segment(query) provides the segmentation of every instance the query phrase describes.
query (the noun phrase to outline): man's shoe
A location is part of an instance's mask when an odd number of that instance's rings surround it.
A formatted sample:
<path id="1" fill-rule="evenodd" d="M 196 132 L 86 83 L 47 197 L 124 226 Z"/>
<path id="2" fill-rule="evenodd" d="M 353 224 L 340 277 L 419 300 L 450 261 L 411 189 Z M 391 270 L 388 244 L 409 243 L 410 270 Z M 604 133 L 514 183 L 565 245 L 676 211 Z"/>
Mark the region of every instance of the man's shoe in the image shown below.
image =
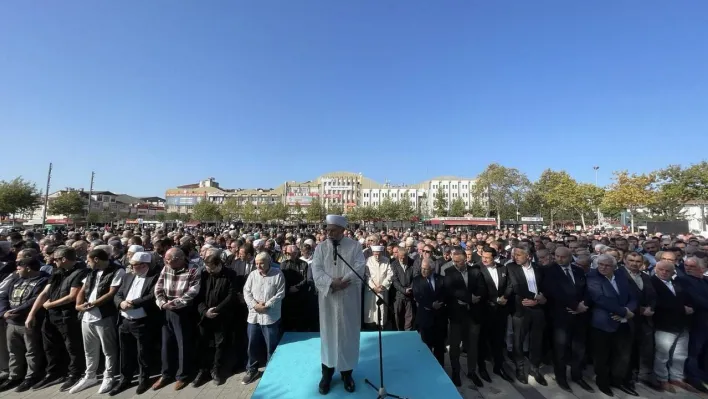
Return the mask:
<path id="1" fill-rule="evenodd" d="M 192 383 L 193 387 L 199 387 L 203 385 L 208 382 L 210 378 L 209 373 L 201 369 Z"/>
<path id="2" fill-rule="evenodd" d="M 97 378 L 89 378 L 86 376 L 82 377 L 77 383 L 70 388 L 69 393 L 73 394 L 77 393 L 85 389 L 92 387 L 96 385 L 100 382 Z"/>
<path id="3" fill-rule="evenodd" d="M 669 383 L 680 388 L 692 393 L 697 393 L 700 392 L 691 385 L 683 381 L 675 380 L 671 380 Z"/>
<path id="4" fill-rule="evenodd" d="M 115 387 L 117 381 L 113 378 L 104 378 L 98 391 L 99 394 L 103 394 L 108 393 Z"/>
<path id="5" fill-rule="evenodd" d="M 599 390 L 604 394 L 610 397 L 613 397 L 614 395 L 610 387 L 604 386 L 606 387 L 600 386 L 598 386 Z"/>
<path id="6" fill-rule="evenodd" d="M 528 385 L 528 375 L 525 373 L 521 372 L 517 372 L 517 373 L 516 377 L 519 382 L 526 385 L 527 383 Z"/>
<path id="7" fill-rule="evenodd" d="M 513 377 L 512 377 L 508 374 L 507 374 L 503 368 L 499 368 L 497 369 L 493 369 L 493 373 L 499 376 L 506 381 L 510 383 L 513 383 L 514 381 Z"/>
<path id="8" fill-rule="evenodd" d="M 460 377 L 459 373 L 454 372 L 453 374 L 452 372 L 451 379 L 452 381 L 455 386 L 458 387 L 462 386 L 461 378 Z"/>
<path id="9" fill-rule="evenodd" d="M 492 383 L 491 378 L 486 369 L 487 368 L 479 368 L 478 373 L 481 378 L 485 381 L 489 383 Z"/>
<path id="10" fill-rule="evenodd" d="M 0 385 L 0 392 L 3 392 L 14 388 L 20 385 L 23 381 L 24 380 L 17 378 L 19 379 L 8 379 Z"/>
<path id="11" fill-rule="evenodd" d="M 588 392 L 593 393 L 596 391 L 588 383 L 582 379 L 577 379 L 572 381 L 576 383 L 576 384 L 580 386 L 580 387 Z"/>
<path id="12" fill-rule="evenodd" d="M 535 370 L 532 374 L 537 383 L 543 386 L 547 386 L 547 382 L 544 377 L 540 370 Z"/>
<path id="13" fill-rule="evenodd" d="M 163 388 L 171 383 L 172 383 L 173 379 L 162 376 L 152 385 L 152 390 L 158 390 Z"/>
<path id="14" fill-rule="evenodd" d="M 113 396 L 117 395 L 126 390 L 131 386 L 130 382 L 126 380 L 128 379 L 123 379 L 122 381 L 109 392 L 109 396 Z"/>
<path id="15" fill-rule="evenodd" d="M 136 394 L 139 395 L 143 394 L 144 393 L 150 388 L 149 381 L 147 380 L 142 380 L 144 381 L 140 381 L 137 388 L 136 389 Z"/>
<path id="16" fill-rule="evenodd" d="M 468 373 L 467 376 L 477 387 L 483 387 L 483 385 L 482 381 L 476 373 Z"/>
<path id="17" fill-rule="evenodd" d="M 61 376 L 55 375 L 48 375 L 32 386 L 32 390 L 39 390 L 45 388 L 64 382 L 65 378 Z"/>
<path id="18" fill-rule="evenodd" d="M 184 381 L 179 380 L 175 382 L 174 389 L 175 391 L 179 391 L 181 390 L 189 384 L 185 381 Z"/>
<path id="19" fill-rule="evenodd" d="M 355 383 L 353 378 L 352 377 L 352 372 L 350 371 L 345 373 L 341 373 L 341 377 L 343 382 L 344 382 L 344 387 L 347 392 L 351 393 L 355 391 Z"/>
<path id="20" fill-rule="evenodd" d="M 60 392 L 65 392 L 71 389 L 81 378 L 82 377 L 74 376 L 69 376 L 60 387 Z"/>
<path id="21" fill-rule="evenodd" d="M 322 379 L 320 380 L 319 387 L 318 386 L 320 395 L 325 395 L 329 393 L 332 378 L 327 376 L 322 376 Z"/>
<path id="22" fill-rule="evenodd" d="M 32 388 L 36 381 L 31 379 L 24 379 L 20 384 L 20 385 L 16 387 L 15 392 L 25 392 Z"/>
<path id="23" fill-rule="evenodd" d="M 245 385 L 249 384 L 253 382 L 257 379 L 258 375 L 258 371 L 256 370 L 247 370 L 242 380 L 242 384 Z"/>
<path id="24" fill-rule="evenodd" d="M 660 388 L 663 392 L 664 391 L 671 393 L 676 393 L 676 391 L 674 387 L 667 381 L 660 383 Z"/>
<path id="25" fill-rule="evenodd" d="M 621 384 L 617 385 L 613 384 L 611 387 L 616 388 L 625 393 L 632 396 L 639 396 L 639 394 L 633 389 L 626 384 Z"/>
<path id="26" fill-rule="evenodd" d="M 558 380 L 558 379 L 556 380 L 558 387 L 567 392 L 572 393 L 572 390 L 567 381 L 563 380 Z"/>

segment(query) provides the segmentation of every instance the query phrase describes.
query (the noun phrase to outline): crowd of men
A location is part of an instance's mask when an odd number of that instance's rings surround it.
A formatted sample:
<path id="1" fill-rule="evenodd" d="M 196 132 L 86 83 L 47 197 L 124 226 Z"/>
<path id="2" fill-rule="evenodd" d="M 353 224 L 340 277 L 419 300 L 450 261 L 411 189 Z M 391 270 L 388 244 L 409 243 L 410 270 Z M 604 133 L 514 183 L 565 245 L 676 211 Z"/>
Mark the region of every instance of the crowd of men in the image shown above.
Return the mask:
<path id="1" fill-rule="evenodd" d="M 361 306 L 363 328 L 417 331 L 443 367 L 448 351 L 452 383 L 462 386 L 460 357 L 466 354 L 467 376 L 477 387 L 493 381 L 487 369 L 487 361 L 498 378 L 527 384 L 529 375 L 542 385 L 547 384 L 540 366 L 552 365 L 558 387 L 572 392 L 568 377 L 585 391 L 596 391 L 583 377 L 586 364 L 593 364 L 597 389 L 612 397 L 612 387 L 637 397 L 635 384 L 641 382 L 659 391 L 674 392 L 676 387 L 693 392 L 708 392 L 708 283 L 706 276 L 708 244 L 703 237 L 549 232 L 525 234 L 499 230 L 478 232 L 391 230 L 372 233 L 359 229 L 344 232 L 361 243 L 369 287 L 387 301 L 380 309 L 372 292 L 365 289 Z M 99 384 L 99 393 L 117 394 L 129 388 L 137 375 L 137 394 L 171 385 L 178 391 L 188 384 L 223 383 L 233 372 L 245 370 L 242 384 L 254 382 L 285 331 L 319 331 L 317 294 L 310 267 L 315 247 L 328 238 L 322 229 L 181 229 L 173 230 L 71 230 L 66 232 L 0 231 L 0 342 L 0 379 L 0 390 L 26 391 L 61 384 L 60 390 L 75 393 Z M 514 374 L 503 366 L 507 357 L 515 364 Z M 148 378 L 156 371 L 161 375 L 152 385 Z"/>

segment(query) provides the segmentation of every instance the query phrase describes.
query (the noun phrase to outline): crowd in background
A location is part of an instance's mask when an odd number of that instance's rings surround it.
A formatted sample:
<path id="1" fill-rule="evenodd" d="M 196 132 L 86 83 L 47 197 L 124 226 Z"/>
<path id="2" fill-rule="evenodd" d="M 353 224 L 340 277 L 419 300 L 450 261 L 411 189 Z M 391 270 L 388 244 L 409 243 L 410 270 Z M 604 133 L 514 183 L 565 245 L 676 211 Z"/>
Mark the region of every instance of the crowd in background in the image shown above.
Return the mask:
<path id="1" fill-rule="evenodd" d="M 642 383 L 660 391 L 708 392 L 708 283 L 706 276 L 708 241 L 693 235 L 630 235 L 617 232 L 561 232 L 519 233 L 502 229 L 484 232 L 415 230 L 372 231 L 358 228 L 345 233 L 360 242 L 367 261 L 365 279 L 372 290 L 387 299 L 380 310 L 370 290 L 362 296 L 362 328 L 400 330 L 417 331 L 443 367 L 447 351 L 453 384 L 462 386 L 460 358 L 466 356 L 466 376 L 477 386 L 492 382 L 487 363 L 498 378 L 527 384 L 529 375 L 542 385 L 547 385 L 541 366 L 550 365 L 560 388 L 572 392 L 571 382 L 592 393 L 595 389 L 582 376 L 587 364 L 592 364 L 598 390 L 612 396 L 612 387 L 637 397 L 635 383 Z M 173 384 L 178 391 L 188 384 L 222 383 L 234 372 L 245 371 L 242 384 L 254 382 L 285 331 L 318 331 L 317 297 L 310 268 L 314 248 L 327 237 L 321 228 L 237 228 L 204 228 L 164 230 L 77 229 L 53 232 L 0 230 L 0 342 L 0 391 L 12 389 L 19 392 L 61 384 L 60 390 L 73 393 L 101 384 L 98 392 L 116 395 L 131 386 L 136 375 L 139 393 Z M 507 358 L 514 363 L 513 373 L 504 366 Z"/>

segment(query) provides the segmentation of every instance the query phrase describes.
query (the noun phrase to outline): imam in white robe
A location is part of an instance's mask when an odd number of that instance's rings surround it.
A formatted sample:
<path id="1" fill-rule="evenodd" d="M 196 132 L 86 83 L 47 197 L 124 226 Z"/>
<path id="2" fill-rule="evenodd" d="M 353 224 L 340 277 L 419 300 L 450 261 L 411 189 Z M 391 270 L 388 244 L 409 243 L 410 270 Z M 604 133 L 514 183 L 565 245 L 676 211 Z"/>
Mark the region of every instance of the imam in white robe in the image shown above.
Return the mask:
<path id="1" fill-rule="evenodd" d="M 321 341 L 321 361 L 325 366 L 343 371 L 353 370 L 356 366 L 359 358 L 361 319 L 361 294 L 362 284 L 358 277 L 339 258 L 335 264 L 334 260 L 333 245 L 330 239 L 319 244 L 315 249 L 311 267 L 313 279 L 318 292 Z M 337 250 L 361 277 L 365 277 L 365 259 L 359 243 L 348 237 L 343 237 Z M 350 282 L 349 286 L 342 290 L 332 292 L 330 287 L 333 279 L 341 277 Z"/>
<path id="2" fill-rule="evenodd" d="M 370 288 L 374 288 L 381 285 L 384 289 L 379 295 L 383 298 L 386 304 L 382 305 L 381 325 L 384 326 L 389 316 L 387 304 L 388 302 L 388 291 L 392 283 L 393 272 L 390 266 L 389 259 L 383 256 L 378 257 L 372 256 L 366 260 L 366 266 L 367 280 Z M 377 298 L 371 291 L 367 289 L 364 294 L 364 323 L 377 323 L 378 313 Z"/>

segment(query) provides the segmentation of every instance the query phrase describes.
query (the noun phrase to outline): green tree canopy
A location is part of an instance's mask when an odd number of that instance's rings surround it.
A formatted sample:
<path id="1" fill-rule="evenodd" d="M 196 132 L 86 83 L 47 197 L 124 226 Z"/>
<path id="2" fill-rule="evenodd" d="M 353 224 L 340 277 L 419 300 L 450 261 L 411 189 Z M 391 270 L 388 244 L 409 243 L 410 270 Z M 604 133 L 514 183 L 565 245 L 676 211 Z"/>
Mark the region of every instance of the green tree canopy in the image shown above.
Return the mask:
<path id="1" fill-rule="evenodd" d="M 220 206 L 220 212 L 222 216 L 224 221 L 230 222 L 238 219 L 242 211 L 242 207 L 239 203 L 237 199 L 233 198 L 227 198 Z"/>
<path id="2" fill-rule="evenodd" d="M 417 214 L 410 199 L 410 195 L 409 190 L 401 194 L 402 196 L 396 204 L 397 212 L 397 219 L 403 221 L 409 221 Z"/>
<path id="3" fill-rule="evenodd" d="M 450 207 L 449 216 L 454 217 L 461 217 L 465 215 L 466 213 L 466 207 L 463 199 L 461 198 L 457 198 L 451 202 Z"/>
<path id="4" fill-rule="evenodd" d="M 494 163 L 488 166 L 478 177 L 473 189 L 473 196 L 476 198 L 482 198 L 487 197 L 489 201 L 489 207 L 497 216 L 497 224 L 500 228 L 502 215 L 506 211 L 508 211 L 508 204 L 515 204 L 516 193 L 524 190 L 529 187 L 530 183 L 527 177 L 516 168 L 510 168 Z"/>
<path id="5" fill-rule="evenodd" d="M 0 215 L 6 216 L 10 215 L 31 213 L 41 204 L 41 194 L 37 189 L 35 184 L 24 180 L 20 176 L 10 181 L 0 181 Z"/>
<path id="6" fill-rule="evenodd" d="M 340 204 L 330 204 L 327 213 L 332 214 L 338 215 L 342 215 L 344 214 L 344 210 L 342 205 Z"/>
<path id="7" fill-rule="evenodd" d="M 56 215 L 65 215 L 71 218 L 75 218 L 83 214 L 85 203 L 78 191 L 69 191 L 63 192 L 57 197 L 49 200 L 48 213 Z"/>
<path id="8" fill-rule="evenodd" d="M 441 185 L 438 185 L 438 188 L 435 194 L 434 198 L 433 205 L 435 216 L 442 217 L 447 216 L 448 205 L 448 201 L 445 195 L 445 193 Z"/>
<path id="9" fill-rule="evenodd" d="M 199 202 L 194 206 L 192 215 L 195 220 L 202 222 L 212 222 L 221 220 L 221 216 L 220 209 L 218 205 L 208 200 L 204 200 Z"/>
<path id="10" fill-rule="evenodd" d="M 258 209 L 251 201 L 247 201 L 243 206 L 241 210 L 241 217 L 244 223 L 253 223 L 257 221 L 258 217 Z"/>
<path id="11" fill-rule="evenodd" d="M 327 212 L 324 206 L 319 199 L 315 198 L 308 207 L 306 213 L 305 217 L 308 222 L 313 224 L 322 223 L 324 220 Z"/>
<path id="12" fill-rule="evenodd" d="M 632 231 L 634 231 L 634 214 L 638 208 L 643 207 L 651 206 L 655 198 L 652 186 L 656 179 L 655 175 L 651 174 L 647 175 L 643 174 L 639 175 L 630 173 L 626 171 L 618 171 L 614 173 L 614 181 L 606 192 L 602 202 L 605 208 L 624 209 L 628 210 L 632 218 Z"/>
<path id="13" fill-rule="evenodd" d="M 398 208 L 396 204 L 392 201 L 390 197 L 386 196 L 381 200 L 378 206 L 378 215 L 380 219 L 387 220 L 398 220 Z"/>

